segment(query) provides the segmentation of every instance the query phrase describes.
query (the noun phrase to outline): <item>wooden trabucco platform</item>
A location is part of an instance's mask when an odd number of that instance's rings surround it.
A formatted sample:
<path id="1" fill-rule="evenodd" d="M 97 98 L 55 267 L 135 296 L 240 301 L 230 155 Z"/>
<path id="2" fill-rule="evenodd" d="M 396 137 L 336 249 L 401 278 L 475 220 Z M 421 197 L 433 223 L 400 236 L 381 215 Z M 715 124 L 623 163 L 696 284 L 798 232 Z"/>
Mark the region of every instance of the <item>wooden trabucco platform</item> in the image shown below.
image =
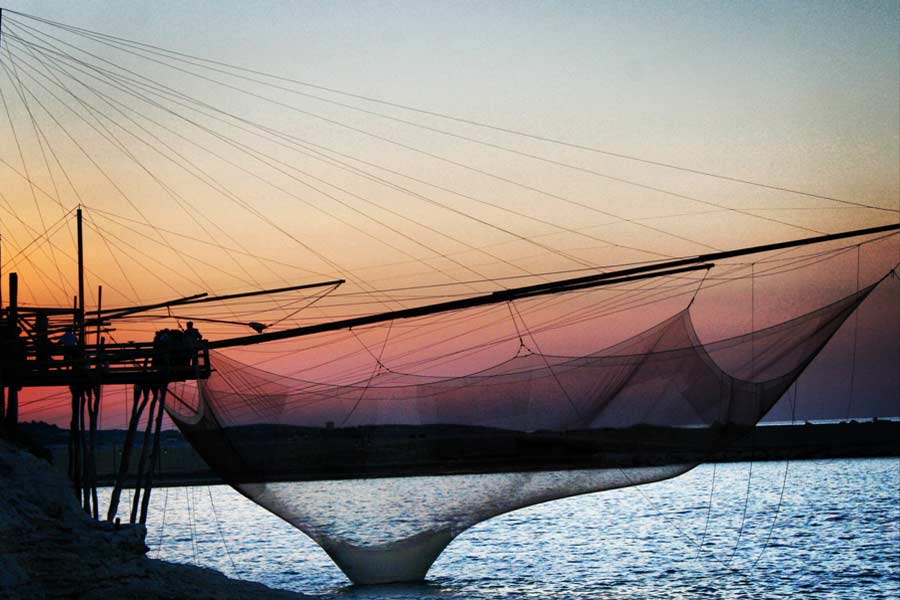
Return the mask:
<path id="1" fill-rule="evenodd" d="M 3 368 L 3 382 L 5 386 L 28 387 L 77 386 L 116 384 L 141 385 L 162 385 L 175 382 L 208 378 L 211 372 L 208 349 L 204 347 L 189 352 L 160 349 L 151 342 L 81 346 L 67 354 L 56 346 L 43 360 L 39 360 L 33 348 L 25 348 L 17 352 L 15 346 L 25 340 L 9 340 L 1 350 L 0 364 Z"/>

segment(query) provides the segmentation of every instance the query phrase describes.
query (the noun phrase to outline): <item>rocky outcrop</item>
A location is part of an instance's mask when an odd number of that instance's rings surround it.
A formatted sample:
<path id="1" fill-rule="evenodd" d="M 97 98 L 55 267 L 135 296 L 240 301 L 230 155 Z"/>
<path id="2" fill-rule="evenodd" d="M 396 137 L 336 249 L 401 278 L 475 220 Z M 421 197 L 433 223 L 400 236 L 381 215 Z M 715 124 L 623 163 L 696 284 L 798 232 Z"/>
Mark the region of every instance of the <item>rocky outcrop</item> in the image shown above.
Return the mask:
<path id="1" fill-rule="evenodd" d="M 273 599 L 304 598 L 298 594 L 268 588 L 261 584 L 230 579 L 214 570 L 146 558 L 145 531 L 142 526 L 115 527 L 89 519 L 77 504 L 69 482 L 45 461 L 0 440 L 0 598 L 29 599 L 65 597 L 107 600 L 111 598 L 246 598 Z"/>

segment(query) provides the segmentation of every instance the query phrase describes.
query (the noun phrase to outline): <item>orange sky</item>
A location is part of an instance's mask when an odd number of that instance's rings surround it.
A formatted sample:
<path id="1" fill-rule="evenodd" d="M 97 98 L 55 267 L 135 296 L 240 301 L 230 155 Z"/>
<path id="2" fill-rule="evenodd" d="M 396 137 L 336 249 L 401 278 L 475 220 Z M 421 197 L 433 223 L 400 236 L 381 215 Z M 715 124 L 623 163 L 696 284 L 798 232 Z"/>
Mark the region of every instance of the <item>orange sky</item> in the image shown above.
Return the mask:
<path id="1" fill-rule="evenodd" d="M 900 210 L 900 66 L 896 50 L 897 4 L 710 6 L 594 4 L 441 6 L 274 3 L 261 15 L 240 4 L 155 4 L 151 18 L 138 5 L 110 12 L 103 3 L 11 2 L 8 8 L 285 77 L 294 82 L 204 62 L 206 68 L 144 51 L 144 57 L 8 13 L 0 53 L 0 86 L 6 105 L 0 119 L 0 233 L 3 237 L 2 273 L 20 272 L 23 303 L 68 306 L 75 291 L 72 208 L 85 206 L 88 307 L 94 307 L 99 284 L 107 307 L 157 301 L 199 292 L 218 294 L 344 277 L 349 282 L 313 307 L 298 311 L 313 297 L 295 294 L 264 304 L 244 304 L 188 314 L 284 327 L 540 281 L 540 275 L 739 247 L 897 221 Z M 755 319 L 776 321 L 855 287 L 856 255 L 851 252 L 792 275 L 757 281 Z M 696 310 L 710 338 L 731 334 L 748 326 L 747 279 L 700 293 Z M 397 107 L 410 106 L 625 155 L 812 193 L 790 193 L 537 140 Z M 683 294 L 602 328 L 610 341 L 687 302 L 700 274 L 684 278 Z M 861 252 L 861 282 L 867 283 L 900 261 L 896 238 Z M 116 325 L 115 340 L 138 339 L 173 321 Z M 570 310 L 578 301 L 556 307 L 523 306 L 538 323 Z M 246 334 L 246 327 L 212 324 L 202 327 L 210 338 Z M 595 341 L 561 330 L 554 335 L 581 352 Z M 399 355 L 417 348 L 401 340 L 390 346 Z M 376 344 L 384 329 L 363 333 Z"/>

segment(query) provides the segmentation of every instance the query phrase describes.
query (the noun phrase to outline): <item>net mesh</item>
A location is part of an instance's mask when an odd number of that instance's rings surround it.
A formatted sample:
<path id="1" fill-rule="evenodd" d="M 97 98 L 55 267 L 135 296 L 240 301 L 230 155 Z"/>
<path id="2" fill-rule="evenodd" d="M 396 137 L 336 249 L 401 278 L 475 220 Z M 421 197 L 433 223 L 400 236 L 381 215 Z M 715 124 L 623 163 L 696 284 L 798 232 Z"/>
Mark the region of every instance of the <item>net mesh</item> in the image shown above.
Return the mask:
<path id="1" fill-rule="evenodd" d="M 445 546 L 463 530 L 494 515 L 552 499 L 661 480 L 690 470 L 766 414 L 875 285 L 819 309 L 759 331 L 710 343 L 700 343 L 688 308 L 620 343 L 585 356 L 573 357 L 540 354 L 523 348 L 514 358 L 471 375 L 440 378 L 381 370 L 358 385 L 336 385 L 279 376 L 214 352 L 210 359 L 216 370 L 192 399 L 181 398 L 170 415 L 211 467 L 236 489 L 314 538 L 355 583 L 420 579 Z"/>

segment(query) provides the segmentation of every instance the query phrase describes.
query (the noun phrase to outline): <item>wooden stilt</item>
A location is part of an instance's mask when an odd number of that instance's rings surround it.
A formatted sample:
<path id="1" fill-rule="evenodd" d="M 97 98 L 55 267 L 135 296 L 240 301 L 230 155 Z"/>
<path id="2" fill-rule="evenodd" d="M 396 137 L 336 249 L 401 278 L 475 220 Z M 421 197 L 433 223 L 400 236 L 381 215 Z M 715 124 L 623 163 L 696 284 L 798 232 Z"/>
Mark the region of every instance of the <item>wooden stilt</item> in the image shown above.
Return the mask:
<path id="1" fill-rule="evenodd" d="M 89 514 L 91 514 L 88 471 L 91 459 L 91 455 L 86 433 L 86 414 L 87 406 L 90 401 L 91 391 L 89 387 L 82 387 L 80 391 L 78 433 L 81 450 L 81 499 L 84 510 Z"/>
<path id="2" fill-rule="evenodd" d="M 132 410 L 122 450 L 122 455 L 113 489 L 107 514 L 107 519 L 112 522 L 117 514 L 122 488 L 128 476 L 131 454 L 140 419 L 148 401 L 149 392 L 145 386 L 134 385 Z"/>
<path id="3" fill-rule="evenodd" d="M 154 416 L 158 406 L 159 390 L 154 386 L 150 391 L 152 397 L 147 415 L 147 421 L 142 440 L 142 447 L 136 476 L 135 491 L 133 498 L 131 516 L 130 522 L 134 523 L 137 522 L 140 500 L 143 488 L 151 444 L 151 436 L 154 423 Z"/>
<path id="4" fill-rule="evenodd" d="M 8 343 L 6 361 L 24 359 L 24 356 L 20 356 L 20 344 L 18 322 L 18 277 L 16 273 L 9 273 L 9 305 L 7 313 Z M 4 419 L 6 433 L 11 437 L 15 437 L 18 419 L 18 388 L 15 379 L 6 382 L 7 390 L 6 407 Z"/>
<path id="5" fill-rule="evenodd" d="M 160 457 L 160 440 L 162 420 L 164 412 L 167 392 L 167 385 L 162 385 L 158 392 L 159 397 L 154 436 L 153 441 L 153 448 L 141 503 L 140 520 L 140 524 L 146 524 L 147 515 L 150 497 L 152 490 L 154 469 Z"/>
<path id="6" fill-rule="evenodd" d="M 82 474 L 81 447 L 80 418 L 82 399 L 82 390 L 80 386 L 74 385 L 70 386 L 71 400 L 71 413 L 69 443 L 69 473 L 76 495 L 81 499 Z"/>

